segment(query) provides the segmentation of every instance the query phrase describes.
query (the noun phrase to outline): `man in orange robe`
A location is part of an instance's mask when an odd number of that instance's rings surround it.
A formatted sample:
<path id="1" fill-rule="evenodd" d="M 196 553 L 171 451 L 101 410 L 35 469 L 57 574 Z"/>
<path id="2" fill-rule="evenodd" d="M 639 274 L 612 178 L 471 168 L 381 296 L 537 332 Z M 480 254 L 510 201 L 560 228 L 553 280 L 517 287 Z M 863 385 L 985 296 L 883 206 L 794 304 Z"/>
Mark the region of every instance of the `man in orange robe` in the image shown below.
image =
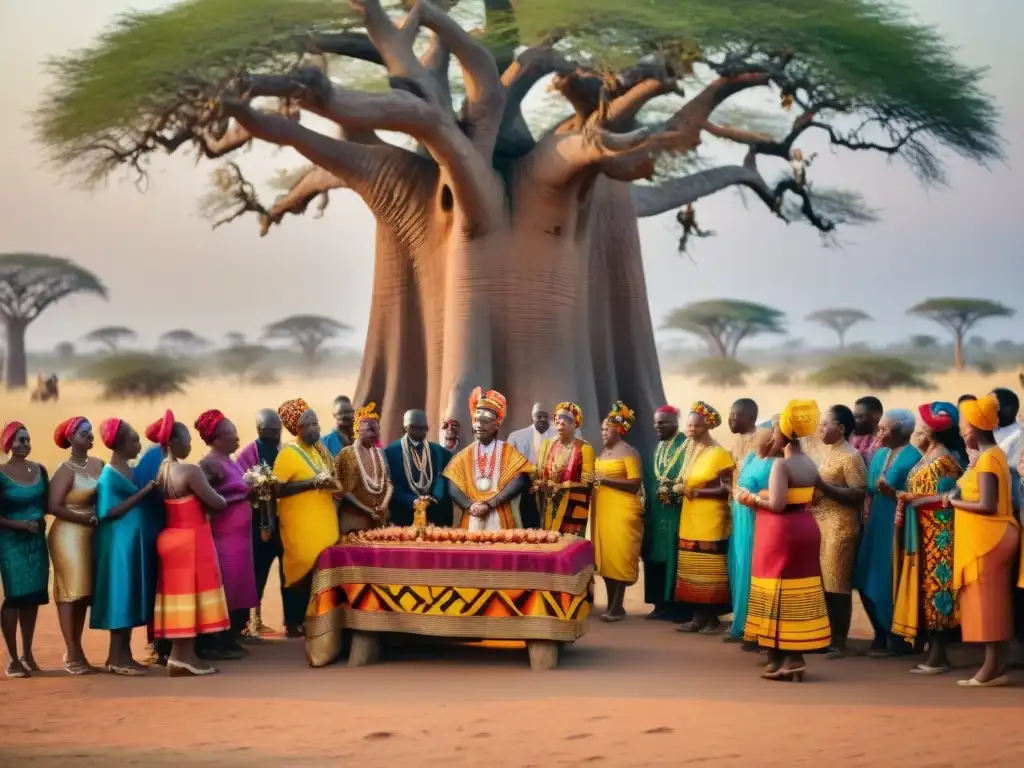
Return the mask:
<path id="1" fill-rule="evenodd" d="M 457 454 L 448 465 L 444 473 L 453 503 L 462 510 L 461 527 L 481 531 L 520 528 L 522 524 L 513 513 L 511 502 L 528 488 L 533 469 L 528 460 L 509 444 L 497 438 L 498 429 L 506 414 L 506 401 L 503 395 L 493 390 L 484 393 L 478 386 L 470 396 L 469 404 L 475 441 Z"/>

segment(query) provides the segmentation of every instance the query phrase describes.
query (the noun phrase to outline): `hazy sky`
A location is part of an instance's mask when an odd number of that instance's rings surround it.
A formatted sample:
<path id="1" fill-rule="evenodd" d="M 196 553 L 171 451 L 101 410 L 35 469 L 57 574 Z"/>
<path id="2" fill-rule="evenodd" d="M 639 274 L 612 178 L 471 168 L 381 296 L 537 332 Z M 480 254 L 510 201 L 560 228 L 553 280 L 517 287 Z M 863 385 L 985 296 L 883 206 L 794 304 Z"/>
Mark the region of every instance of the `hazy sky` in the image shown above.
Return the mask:
<path id="1" fill-rule="evenodd" d="M 0 251 L 28 250 L 68 256 L 100 274 L 111 291 L 109 304 L 90 297 L 75 298 L 48 310 L 29 331 L 29 348 L 45 348 L 104 324 L 126 324 L 138 329 L 147 344 L 168 328 L 185 326 L 216 339 L 233 329 L 256 335 L 264 321 L 296 312 L 326 313 L 354 327 L 346 346 L 361 347 L 367 321 L 373 252 L 373 222 L 360 200 L 349 193 L 335 193 L 325 218 L 291 217 L 261 240 L 254 217 L 213 231 L 196 209 L 212 166 L 176 157 L 157 160 L 147 194 L 119 178 L 92 194 L 78 191 L 47 168 L 25 125 L 46 80 L 39 61 L 86 44 L 120 11 L 163 6 L 162 0 L 42 0 L 36 3 L 4 1 L 0 5 L 4 107 L 0 112 L 0 189 Z M 676 254 L 677 229 L 670 214 L 640 222 L 650 300 L 656 324 L 672 308 L 694 300 L 730 296 L 764 301 L 791 313 L 792 333 L 814 343 L 830 341 L 830 334 L 801 320 L 809 311 L 823 306 L 856 305 L 875 315 L 876 323 L 854 330 L 850 339 L 888 340 L 937 328 L 904 316 L 906 306 L 932 295 L 965 295 L 997 299 L 1024 313 L 1024 218 L 1021 214 L 1020 171 L 1024 164 L 1024 102 L 1019 81 L 1024 55 L 1016 51 L 1024 18 L 1024 5 L 1017 0 L 910 0 L 909 7 L 948 36 L 966 63 L 991 67 L 984 85 L 1001 106 L 1008 161 L 988 171 L 955 159 L 950 162 L 951 188 L 924 190 L 905 167 L 868 154 L 822 155 L 813 167 L 812 180 L 859 189 L 884 215 L 879 225 L 842 231 L 843 249 L 822 249 L 817 233 L 807 226 L 784 226 L 752 198 L 746 211 L 737 193 L 726 191 L 698 206 L 700 224 L 719 233 L 691 248 L 695 263 Z M 268 179 L 275 169 L 298 164 L 289 152 L 257 152 L 245 162 L 255 179 Z M 1024 338 L 1017 321 L 994 321 L 984 329 L 990 338 Z"/>

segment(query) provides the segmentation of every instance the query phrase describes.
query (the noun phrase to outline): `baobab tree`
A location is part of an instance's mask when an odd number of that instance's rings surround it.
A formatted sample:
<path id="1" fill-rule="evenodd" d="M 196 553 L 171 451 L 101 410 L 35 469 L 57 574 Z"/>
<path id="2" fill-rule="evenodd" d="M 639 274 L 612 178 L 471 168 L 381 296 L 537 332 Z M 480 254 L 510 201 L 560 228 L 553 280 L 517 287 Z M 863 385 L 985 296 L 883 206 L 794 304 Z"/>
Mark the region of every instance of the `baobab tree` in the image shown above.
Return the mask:
<path id="1" fill-rule="evenodd" d="M 954 363 L 956 370 L 963 370 L 965 365 L 964 356 L 964 341 L 967 333 L 973 329 L 979 322 L 986 319 L 1011 317 L 1015 314 L 1014 310 L 998 302 L 986 299 L 958 298 L 945 297 L 929 299 L 910 308 L 907 313 L 928 319 L 947 329 L 952 334 L 954 345 Z"/>
<path id="2" fill-rule="evenodd" d="M 664 398 L 639 246 L 637 218 L 672 211 L 727 188 L 749 189 L 773 216 L 807 222 L 822 232 L 867 218 L 860 197 L 837 194 L 791 169 L 799 144 L 816 135 L 838 149 L 902 157 L 925 182 L 943 178 L 938 152 L 947 149 L 978 162 L 1000 156 L 996 108 L 978 88 L 980 73 L 961 64 L 933 29 L 910 20 L 901 10 L 867 0 L 793 0 L 756 4 L 738 0 L 653 0 L 480 0 L 458 4 L 483 21 L 483 30 L 472 33 L 447 12 L 452 2 L 405 2 L 406 14 L 395 17 L 374 0 L 315 0 L 191 0 L 160 11 L 123 15 L 93 46 L 52 62 L 53 81 L 38 112 L 39 135 L 58 163 L 97 183 L 122 166 L 143 178 L 152 153 L 193 149 L 202 158 L 221 159 L 255 141 L 293 148 L 314 164 L 273 204 L 263 202 L 239 164 L 229 163 L 216 173 L 219 190 L 233 199 L 234 207 L 220 206 L 220 221 L 255 214 L 262 234 L 342 187 L 358 194 L 377 218 L 376 255 L 369 326 L 356 400 L 378 402 L 389 437 L 399 430 L 404 409 L 423 406 L 437 424 L 450 402 L 464 403 L 473 385 L 495 386 L 509 399 L 508 424 L 527 423 L 534 400 L 573 399 L 592 415 L 619 397 L 648 415 Z M 740 125 L 728 117 L 731 102 L 756 93 L 775 93 L 785 128 L 778 135 Z M 567 117 L 539 131 L 529 129 L 521 107 L 534 86 L 545 80 L 563 99 Z M 735 147 L 737 161 L 685 174 L 664 171 L 663 157 L 687 160 L 708 135 Z M 346 58 L 384 67 L 390 90 L 369 92 L 333 80 Z M 647 419 L 640 419 L 633 439 L 644 446 L 654 439 Z M 330 135 L 315 130 L 302 117 L 312 113 L 332 125 Z M 452 57 L 460 64 L 461 80 L 448 77 Z M 390 144 L 381 132 L 406 137 Z"/>
<path id="3" fill-rule="evenodd" d="M 25 338 L 27 327 L 48 307 L 76 293 L 89 293 L 107 299 L 107 289 L 96 275 L 66 259 L 49 255 L 32 253 L 0 253 L 0 316 L 4 323 L 7 337 L 6 382 L 7 389 L 24 388 L 27 383 L 27 364 Z"/>
<path id="4" fill-rule="evenodd" d="M 264 340 L 289 340 L 298 346 L 306 365 L 312 368 L 316 366 L 323 346 L 329 340 L 335 338 L 343 332 L 351 330 L 347 325 L 331 318 L 319 315 L 294 315 L 268 325 L 264 330 Z"/>
<path id="5" fill-rule="evenodd" d="M 785 332 L 785 314 L 778 310 L 755 302 L 725 299 L 692 303 L 672 311 L 666 318 L 663 325 L 663 329 L 680 331 L 698 336 L 707 343 L 710 354 L 721 358 L 736 359 L 739 345 L 742 341 L 764 334 L 780 334 Z"/>
<path id="6" fill-rule="evenodd" d="M 846 335 L 850 328 L 859 323 L 872 320 L 869 314 L 859 309 L 853 308 L 825 308 L 812 313 L 806 319 L 828 328 L 835 332 L 838 338 L 838 345 L 840 350 L 845 349 Z"/>
<path id="7" fill-rule="evenodd" d="M 161 335 L 158 341 L 158 349 L 181 355 L 194 355 L 208 348 L 211 344 L 209 340 L 188 329 L 173 329 Z"/>
<path id="8" fill-rule="evenodd" d="M 132 329 L 125 326 L 103 326 L 93 330 L 83 336 L 82 341 L 104 347 L 109 354 L 117 354 L 124 343 L 137 339 L 137 333 Z"/>

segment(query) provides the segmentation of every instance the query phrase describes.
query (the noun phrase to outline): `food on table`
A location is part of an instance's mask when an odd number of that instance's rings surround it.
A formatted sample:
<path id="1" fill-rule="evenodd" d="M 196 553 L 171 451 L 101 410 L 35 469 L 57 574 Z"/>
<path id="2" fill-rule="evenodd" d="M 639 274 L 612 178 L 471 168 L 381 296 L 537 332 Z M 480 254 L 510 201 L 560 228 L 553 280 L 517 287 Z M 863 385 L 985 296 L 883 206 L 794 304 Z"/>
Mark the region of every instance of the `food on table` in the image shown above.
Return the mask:
<path id="1" fill-rule="evenodd" d="M 531 529 L 507 529 L 492 531 L 471 531 L 464 529 L 433 526 L 388 526 L 352 533 L 343 537 L 342 542 L 367 543 L 384 543 L 417 542 L 456 544 L 554 544 L 565 536 L 555 531 Z"/>

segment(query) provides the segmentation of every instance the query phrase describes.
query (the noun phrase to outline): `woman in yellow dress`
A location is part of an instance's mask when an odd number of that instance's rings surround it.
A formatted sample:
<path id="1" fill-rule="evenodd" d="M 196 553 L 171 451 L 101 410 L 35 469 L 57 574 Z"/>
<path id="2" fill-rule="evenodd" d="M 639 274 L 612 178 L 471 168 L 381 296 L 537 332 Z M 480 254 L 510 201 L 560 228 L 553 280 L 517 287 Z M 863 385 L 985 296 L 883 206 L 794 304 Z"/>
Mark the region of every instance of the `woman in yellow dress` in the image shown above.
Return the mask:
<path id="1" fill-rule="evenodd" d="M 727 558 L 730 522 L 729 502 L 734 464 L 731 454 L 712 438 L 710 432 L 722 423 L 719 411 L 699 400 L 691 408 L 685 424 L 685 432 L 689 442 L 677 487 L 683 497 L 678 540 L 675 600 L 693 606 L 694 618 L 679 627 L 677 631 L 716 634 L 720 626 L 719 616 L 730 611 L 730 599 Z"/>
<path id="2" fill-rule="evenodd" d="M 939 497 L 940 505 L 954 507 L 953 587 L 959 598 L 961 631 L 963 642 L 985 644 L 984 664 L 972 678 L 958 681 L 958 685 L 965 687 L 997 687 L 1009 682 L 1001 663 L 1000 649 L 1013 635 L 1012 594 L 1013 566 L 1021 548 L 1021 528 L 1012 511 L 1009 467 L 1004 452 L 996 443 L 993 432 L 999 425 L 999 401 L 993 394 L 974 400 L 965 400 L 960 407 L 960 428 L 967 447 L 978 452 L 977 459 L 960 478 L 954 491 Z M 1024 573 L 1020 573 L 1017 585 L 1024 588 Z M 917 503 L 930 503 L 931 498 Z"/>
<path id="3" fill-rule="evenodd" d="M 543 511 L 544 529 L 585 537 L 589 513 L 595 461 L 594 449 L 587 442 L 575 436 L 583 421 L 582 411 L 576 403 L 562 402 L 555 407 L 556 437 L 545 441 L 542 445 L 534 477 L 535 492 L 539 494 L 540 507 Z"/>
<path id="4" fill-rule="evenodd" d="M 640 495 L 642 480 L 642 467 L 639 454 L 623 440 L 635 421 L 635 414 L 621 401 L 616 401 L 602 425 L 603 450 L 596 460 L 594 486 L 591 508 L 595 560 L 598 572 L 604 580 L 608 597 L 608 609 L 600 618 L 607 622 L 618 622 L 626 616 L 623 603 L 626 587 L 637 582 L 639 575 L 639 560 L 644 528 L 644 506 Z"/>
<path id="5" fill-rule="evenodd" d="M 340 537 L 338 515 L 334 499 L 335 483 L 331 473 L 332 465 L 330 456 L 320 440 L 320 426 L 316 414 L 302 398 L 284 402 L 277 410 L 283 425 L 296 439 L 281 449 L 274 464 L 273 473 L 280 485 L 278 492 L 278 516 L 282 538 L 285 587 L 292 589 L 296 597 L 290 616 L 286 616 L 287 635 L 294 637 L 304 634 L 305 611 L 309 600 L 313 569 L 321 551 L 337 543 Z"/>
<path id="6" fill-rule="evenodd" d="M 66 646 L 63 662 L 65 671 L 72 675 L 90 674 L 96 671 L 87 661 L 82 645 L 82 637 L 93 590 L 93 539 L 97 523 L 96 500 L 98 478 L 104 466 L 104 461 L 88 455 L 94 443 L 93 427 L 85 417 L 77 416 L 68 419 L 58 425 L 54 433 L 54 441 L 59 448 L 70 451 L 68 458 L 59 465 L 50 480 L 48 496 L 48 512 L 55 518 L 48 535 L 48 546 L 54 572 L 53 589 L 60 627 Z"/>

